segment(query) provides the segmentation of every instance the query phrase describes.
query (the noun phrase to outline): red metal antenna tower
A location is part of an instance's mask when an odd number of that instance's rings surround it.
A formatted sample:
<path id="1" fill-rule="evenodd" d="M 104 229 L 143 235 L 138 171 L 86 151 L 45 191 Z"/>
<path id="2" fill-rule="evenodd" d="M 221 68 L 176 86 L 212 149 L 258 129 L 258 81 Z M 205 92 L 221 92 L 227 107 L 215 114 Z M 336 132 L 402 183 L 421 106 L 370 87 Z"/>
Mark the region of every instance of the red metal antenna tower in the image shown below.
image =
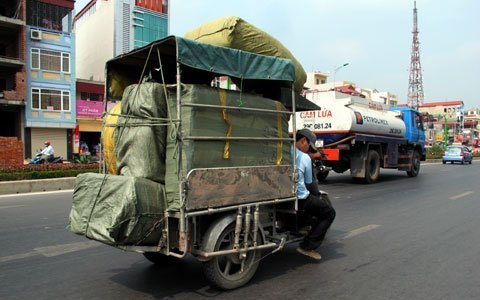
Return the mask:
<path id="1" fill-rule="evenodd" d="M 421 65 L 420 60 L 420 43 L 418 37 L 417 14 L 416 1 L 414 1 L 413 18 L 413 29 L 412 31 L 413 37 L 411 54 L 410 71 L 409 79 L 408 102 L 408 106 L 415 108 L 418 110 L 419 106 L 423 105 L 424 96 L 423 87 L 423 82 Z"/>

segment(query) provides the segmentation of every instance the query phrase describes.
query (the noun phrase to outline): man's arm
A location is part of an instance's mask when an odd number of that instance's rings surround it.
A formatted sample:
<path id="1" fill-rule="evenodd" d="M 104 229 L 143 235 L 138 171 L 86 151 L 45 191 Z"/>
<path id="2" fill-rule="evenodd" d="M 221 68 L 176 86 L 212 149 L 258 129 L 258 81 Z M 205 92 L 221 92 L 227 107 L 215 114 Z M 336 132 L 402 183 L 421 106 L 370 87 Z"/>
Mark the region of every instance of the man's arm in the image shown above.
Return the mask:
<path id="1" fill-rule="evenodd" d="M 312 195 L 316 196 L 320 195 L 320 192 L 316 181 L 313 175 L 313 169 L 312 162 L 313 161 L 309 160 L 305 167 L 305 175 L 304 173 L 305 179 L 305 185 L 307 189 Z"/>

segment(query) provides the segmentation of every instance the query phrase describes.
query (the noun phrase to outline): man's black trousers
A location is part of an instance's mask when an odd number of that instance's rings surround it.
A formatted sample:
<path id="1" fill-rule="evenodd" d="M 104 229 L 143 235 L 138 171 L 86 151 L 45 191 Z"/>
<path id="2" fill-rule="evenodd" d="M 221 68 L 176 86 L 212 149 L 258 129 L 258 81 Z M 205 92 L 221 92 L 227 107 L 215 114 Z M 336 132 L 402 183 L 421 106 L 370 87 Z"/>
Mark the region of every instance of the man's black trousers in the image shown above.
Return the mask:
<path id="1" fill-rule="evenodd" d="M 299 206 L 300 210 L 303 210 L 306 216 L 312 216 L 316 217 L 313 222 L 312 227 L 308 234 L 300 244 L 300 248 L 307 250 L 312 250 L 318 248 L 321 244 L 325 236 L 327 231 L 335 219 L 336 213 L 333 207 L 332 207 L 321 199 L 321 195 L 317 196 L 310 194 L 308 198 L 304 200 L 299 200 Z"/>

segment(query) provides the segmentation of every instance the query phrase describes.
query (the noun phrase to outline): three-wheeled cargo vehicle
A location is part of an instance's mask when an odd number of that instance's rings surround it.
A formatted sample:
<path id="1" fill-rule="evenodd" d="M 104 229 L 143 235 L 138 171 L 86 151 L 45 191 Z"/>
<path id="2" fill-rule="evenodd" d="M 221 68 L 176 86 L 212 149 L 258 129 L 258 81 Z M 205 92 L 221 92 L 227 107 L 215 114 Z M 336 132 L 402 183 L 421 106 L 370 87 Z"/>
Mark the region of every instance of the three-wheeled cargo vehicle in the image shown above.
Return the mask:
<path id="1" fill-rule="evenodd" d="M 203 262 L 205 276 L 214 286 L 224 289 L 232 289 L 243 285 L 251 279 L 263 257 L 303 238 L 299 231 L 303 218 L 298 208 L 296 195 L 295 136 L 295 111 L 301 107 L 305 110 L 318 109 L 315 105 L 293 93 L 294 67 L 290 60 L 254 54 L 238 50 L 205 44 L 178 37 L 171 36 L 106 62 L 106 101 L 122 97 L 121 105 L 107 112 L 104 117 L 103 142 L 105 156 L 103 174 L 88 174 L 77 177 L 70 220 L 72 231 L 124 250 L 143 253 L 148 260 L 158 264 L 192 255 Z M 227 76 L 239 91 L 225 90 L 211 85 L 220 76 Z M 293 121 L 293 137 L 288 132 L 288 121 Z M 321 193 L 327 202 L 328 196 Z"/>

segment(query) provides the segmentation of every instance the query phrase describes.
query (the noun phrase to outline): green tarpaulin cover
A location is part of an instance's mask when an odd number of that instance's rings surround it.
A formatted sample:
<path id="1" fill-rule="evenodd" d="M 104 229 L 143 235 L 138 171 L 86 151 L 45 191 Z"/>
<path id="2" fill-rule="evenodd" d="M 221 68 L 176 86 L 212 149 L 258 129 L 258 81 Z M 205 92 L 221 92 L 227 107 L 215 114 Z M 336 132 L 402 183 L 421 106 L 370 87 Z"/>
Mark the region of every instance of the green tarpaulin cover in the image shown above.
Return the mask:
<path id="1" fill-rule="evenodd" d="M 137 178 L 126 176 L 119 176 L 89 173 L 77 175 L 75 183 L 72 208 L 70 214 L 70 221 L 71 231 L 110 245 L 156 245 L 160 238 L 162 224 L 166 207 L 164 189 L 164 185 L 142 178 Z"/>
<path id="2" fill-rule="evenodd" d="M 175 36 L 171 36 L 134 50 L 127 54 L 121 55 L 107 62 L 106 66 L 107 80 L 107 98 L 118 98 L 122 97 L 124 90 L 128 85 L 138 83 L 142 72 L 146 70 L 144 75 L 151 74 L 156 77 L 158 82 L 175 83 L 178 62 L 181 68 L 182 82 L 193 82 L 197 83 L 205 79 L 212 80 L 211 74 L 224 75 L 239 79 L 250 80 L 267 80 L 275 83 L 275 87 L 282 86 L 286 88 L 290 88 L 295 79 L 295 66 L 290 59 L 257 54 L 241 50 L 211 45 Z M 161 65 L 165 81 L 161 79 L 158 70 Z M 190 68 L 182 68 L 186 65 Z"/>
<path id="3" fill-rule="evenodd" d="M 259 166 L 291 164 L 290 143 L 286 141 L 266 140 L 270 138 L 288 138 L 288 125 L 289 115 L 280 112 L 286 110 L 281 103 L 255 95 L 220 89 L 197 85 L 181 85 L 182 112 L 182 136 L 184 140 L 182 151 L 183 155 L 182 166 L 184 171 L 182 175 L 186 176 L 191 169 L 202 168 L 248 166 Z M 179 199 L 179 186 L 177 168 L 178 148 L 173 127 L 169 127 L 169 131 L 167 135 L 166 190 L 169 209 L 178 210 L 180 204 Z M 278 113 L 257 112 L 226 109 L 194 107 L 189 107 L 188 104 L 201 104 L 264 109 L 278 111 Z M 176 111 L 176 98 L 174 98 L 176 86 L 169 86 L 171 112 Z M 232 139 L 220 140 L 214 138 L 240 137 L 259 138 L 259 140 L 236 140 Z M 200 140 L 199 137 L 212 137 L 211 140 Z"/>
<path id="4" fill-rule="evenodd" d="M 117 168 L 120 174 L 135 177 L 143 177 L 161 183 L 165 183 L 165 158 L 167 123 L 167 108 L 163 85 L 147 82 L 140 85 L 131 85 L 125 89 L 121 109 L 121 116 L 118 121 L 118 126 L 115 132 L 115 139 L 117 162 Z"/>

